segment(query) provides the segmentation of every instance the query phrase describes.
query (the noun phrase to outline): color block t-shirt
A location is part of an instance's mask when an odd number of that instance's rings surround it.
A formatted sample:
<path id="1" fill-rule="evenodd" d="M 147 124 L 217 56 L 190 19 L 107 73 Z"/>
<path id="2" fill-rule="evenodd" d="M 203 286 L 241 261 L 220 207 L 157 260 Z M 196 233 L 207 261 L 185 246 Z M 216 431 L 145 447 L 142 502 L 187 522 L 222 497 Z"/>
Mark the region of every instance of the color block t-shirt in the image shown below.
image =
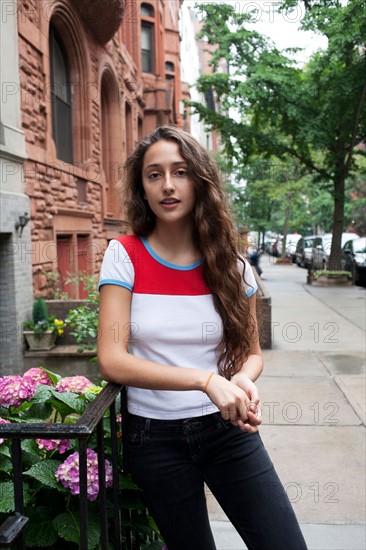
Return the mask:
<path id="1" fill-rule="evenodd" d="M 179 266 L 165 261 L 154 252 L 146 239 L 135 236 L 124 236 L 110 242 L 102 263 L 99 286 L 111 284 L 126 288 L 132 292 L 129 351 L 136 356 L 164 365 L 174 366 L 178 368 L 198 368 L 217 372 L 217 355 L 216 350 L 222 336 L 222 321 L 214 306 L 213 297 L 205 283 L 200 261 L 188 266 Z M 130 387 L 127 390 L 129 412 L 136 415 L 159 419 L 176 419 L 194 417 L 210 414 L 218 410 L 205 393 L 197 390 L 181 391 L 153 390 Z M 244 290 L 249 297 L 258 289 L 250 266 L 246 261 Z"/>

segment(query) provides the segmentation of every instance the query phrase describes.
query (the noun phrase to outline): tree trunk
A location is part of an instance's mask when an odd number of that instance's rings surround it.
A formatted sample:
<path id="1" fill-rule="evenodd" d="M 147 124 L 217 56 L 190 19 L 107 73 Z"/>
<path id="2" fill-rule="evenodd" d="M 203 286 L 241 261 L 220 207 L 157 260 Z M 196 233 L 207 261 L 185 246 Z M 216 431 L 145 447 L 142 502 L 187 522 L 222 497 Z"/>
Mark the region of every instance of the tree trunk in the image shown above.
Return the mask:
<path id="1" fill-rule="evenodd" d="M 328 269 L 334 271 L 341 270 L 341 242 L 343 230 L 344 218 L 345 190 L 345 176 L 343 170 L 336 174 L 333 182 L 334 184 L 334 202 L 333 225 L 333 234 L 330 257 L 328 265 Z"/>

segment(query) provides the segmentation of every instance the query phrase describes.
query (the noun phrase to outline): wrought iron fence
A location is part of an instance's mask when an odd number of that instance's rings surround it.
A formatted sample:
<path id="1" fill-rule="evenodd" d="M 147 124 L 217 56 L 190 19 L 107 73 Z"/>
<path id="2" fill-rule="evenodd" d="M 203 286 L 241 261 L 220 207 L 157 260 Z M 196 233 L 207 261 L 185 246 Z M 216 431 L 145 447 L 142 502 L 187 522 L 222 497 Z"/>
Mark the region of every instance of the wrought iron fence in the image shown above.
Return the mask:
<path id="1" fill-rule="evenodd" d="M 0 425 L 0 436 L 12 440 L 12 456 L 15 514 L 8 517 L 0 527 L 0 547 L 8 547 L 13 544 L 19 549 L 25 549 L 24 530 L 28 520 L 24 514 L 21 440 L 39 438 L 46 439 L 73 439 L 78 441 L 79 451 L 80 507 L 80 550 L 88 550 L 88 510 L 87 487 L 87 445 L 91 436 L 96 432 L 98 461 L 99 491 L 101 534 L 100 549 L 108 550 L 112 547 L 118 550 L 122 549 L 131 550 L 140 546 L 132 543 L 131 531 L 122 533 L 121 516 L 120 489 L 118 482 L 113 482 L 113 508 L 114 538 L 112 546 L 109 540 L 105 475 L 104 440 L 103 420 L 105 414 L 109 408 L 109 415 L 111 438 L 111 459 L 113 480 L 118 480 L 118 448 L 116 402 L 117 397 L 121 394 L 121 401 L 122 431 L 124 432 L 124 423 L 127 416 L 127 410 L 125 394 L 125 388 L 119 385 L 108 383 L 89 406 L 75 424 L 60 423 L 16 423 Z M 124 439 L 122 439 L 123 456 L 126 457 Z"/>

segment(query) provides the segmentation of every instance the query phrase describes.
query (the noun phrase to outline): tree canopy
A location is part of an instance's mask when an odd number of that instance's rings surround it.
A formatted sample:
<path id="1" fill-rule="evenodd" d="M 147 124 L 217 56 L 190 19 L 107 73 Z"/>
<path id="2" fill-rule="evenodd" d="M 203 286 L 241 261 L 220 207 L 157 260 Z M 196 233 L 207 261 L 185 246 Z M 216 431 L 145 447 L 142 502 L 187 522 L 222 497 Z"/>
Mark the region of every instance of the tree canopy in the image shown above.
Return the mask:
<path id="1" fill-rule="evenodd" d="M 346 3 L 336 0 L 321 0 L 313 1 L 283 0 L 279 10 L 291 10 L 302 5 L 304 14 L 301 24 L 302 28 L 326 35 L 328 42 L 327 48 L 313 54 L 305 67 L 300 67 L 296 61 L 293 48 L 281 51 L 266 37 L 253 30 L 251 13 L 239 13 L 233 5 L 224 3 L 199 5 L 203 18 L 200 36 L 215 48 L 212 58 L 213 74 L 201 76 L 197 84 L 201 92 L 212 90 L 219 106 L 218 111 L 197 103 L 192 104 L 206 125 L 218 129 L 227 156 L 236 158 L 236 165 L 244 167 L 254 158 L 273 159 L 301 166 L 302 171 L 309 175 L 313 183 L 331 191 L 334 201 L 332 226 L 333 236 L 330 265 L 334 269 L 340 268 L 341 236 L 344 227 L 346 179 L 360 175 L 362 164 L 359 159 L 365 155 L 366 123 L 366 0 L 350 0 Z M 221 72 L 219 62 L 226 59 L 228 69 L 226 73 Z"/>

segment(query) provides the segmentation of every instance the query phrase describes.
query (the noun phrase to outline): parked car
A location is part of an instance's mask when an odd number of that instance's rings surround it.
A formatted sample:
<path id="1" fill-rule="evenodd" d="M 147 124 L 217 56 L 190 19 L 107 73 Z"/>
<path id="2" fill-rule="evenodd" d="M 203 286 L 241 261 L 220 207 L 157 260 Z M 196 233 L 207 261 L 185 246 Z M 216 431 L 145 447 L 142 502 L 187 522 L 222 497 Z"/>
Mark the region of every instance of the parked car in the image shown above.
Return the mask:
<path id="1" fill-rule="evenodd" d="M 295 258 L 296 263 L 299 267 L 312 268 L 312 249 L 314 241 L 316 237 L 314 234 L 309 236 L 301 237 L 298 242 L 296 247 Z"/>
<path id="2" fill-rule="evenodd" d="M 290 258 L 294 264 L 295 260 L 296 262 L 296 248 L 298 243 L 302 236 L 299 234 L 295 233 L 293 234 L 287 234 L 286 241 L 286 246 L 285 257 Z M 278 242 L 277 247 L 277 251 L 279 256 L 282 256 L 282 250 L 283 242 L 282 237 Z"/>
<path id="3" fill-rule="evenodd" d="M 356 285 L 366 286 L 366 237 L 362 237 L 347 241 L 342 250 L 342 257 L 341 261 L 343 270 L 351 272 Z"/>
<path id="4" fill-rule="evenodd" d="M 332 240 L 332 233 L 328 233 L 321 236 L 316 236 L 316 237 L 313 243 L 312 254 L 312 263 L 313 269 L 318 270 L 327 269 L 330 254 L 331 250 Z M 360 237 L 356 234 L 352 233 L 343 233 L 341 240 L 341 246 L 342 248 L 347 241 Z"/>

